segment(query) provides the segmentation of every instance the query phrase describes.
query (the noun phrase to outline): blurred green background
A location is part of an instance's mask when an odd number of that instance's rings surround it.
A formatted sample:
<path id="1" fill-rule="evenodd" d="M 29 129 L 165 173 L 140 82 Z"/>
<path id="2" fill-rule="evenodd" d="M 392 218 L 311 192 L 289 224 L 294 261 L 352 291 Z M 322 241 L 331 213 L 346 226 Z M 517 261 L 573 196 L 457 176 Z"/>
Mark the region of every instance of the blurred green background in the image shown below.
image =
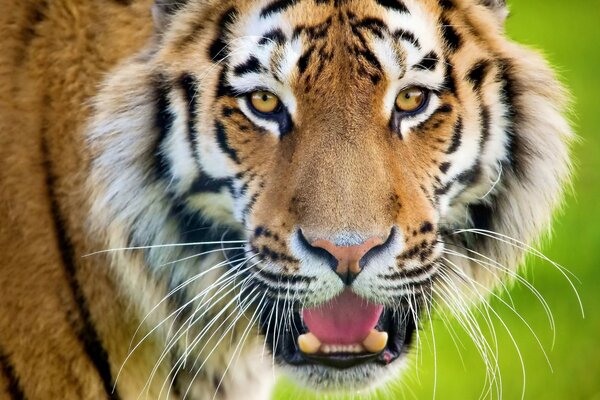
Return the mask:
<path id="1" fill-rule="evenodd" d="M 575 128 L 582 140 L 574 148 L 577 170 L 573 193 L 568 196 L 566 206 L 555 222 L 552 238 L 545 243 L 543 250 L 548 257 L 569 269 L 580 280 L 576 284 L 585 309 L 585 319 L 581 313 L 576 296 L 564 276 L 548 263 L 530 259 L 521 274 L 545 297 L 555 318 L 555 343 L 544 309 L 532 293 L 521 284 L 517 284 L 503 299 L 509 302 L 511 297 L 517 311 L 536 333 L 551 363 L 551 369 L 538 343 L 526 324 L 500 301 L 493 301 L 494 309 L 505 322 L 521 352 L 526 372 L 525 399 L 570 399 L 600 400 L 600 197 L 600 46 L 600 0 L 509 0 L 511 12 L 507 25 L 508 36 L 519 42 L 542 51 L 555 67 L 562 81 L 570 88 L 575 100 L 572 117 Z M 434 399 L 434 382 L 437 381 L 436 399 L 479 399 L 485 386 L 485 368 L 481 357 L 466 332 L 454 324 L 455 339 L 439 319 L 434 322 L 437 374 L 434 367 L 433 341 L 429 326 L 425 326 L 420 360 L 414 362 L 399 384 L 386 392 L 373 395 L 357 394 L 349 398 L 400 399 Z M 497 337 L 503 399 L 520 399 L 524 382 L 519 355 L 511 338 L 496 316 L 492 316 Z M 274 399 L 298 399 L 309 400 L 326 398 L 303 392 L 288 381 L 282 381 Z M 488 341 L 493 344 L 493 334 L 485 332 Z M 492 398 L 499 398 L 495 391 Z"/>

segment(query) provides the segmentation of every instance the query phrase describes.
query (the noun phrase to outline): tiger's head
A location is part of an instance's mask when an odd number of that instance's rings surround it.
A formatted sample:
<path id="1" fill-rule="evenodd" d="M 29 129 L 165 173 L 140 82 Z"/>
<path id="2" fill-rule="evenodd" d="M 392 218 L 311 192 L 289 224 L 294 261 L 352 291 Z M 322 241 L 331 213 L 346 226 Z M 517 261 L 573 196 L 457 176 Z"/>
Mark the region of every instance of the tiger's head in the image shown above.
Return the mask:
<path id="1" fill-rule="evenodd" d="M 110 243 L 124 247 L 146 247 L 168 243 L 188 243 L 185 249 L 148 248 L 143 258 L 153 278 L 167 293 L 201 272 L 196 254 L 227 254 L 222 273 L 243 282 L 233 290 L 252 324 L 258 326 L 277 363 L 305 385 L 325 389 L 366 387 L 394 375 L 406 358 L 420 317 L 436 302 L 450 306 L 478 300 L 503 279 L 513 276 L 526 244 L 534 241 L 546 226 L 568 176 L 569 127 L 561 115 L 565 96 L 542 59 L 503 38 L 504 5 L 496 0 L 323 0 L 165 1 L 155 3 L 156 35 L 145 52 L 124 64 L 109 80 L 98 98 L 90 138 L 93 155 L 94 218 L 102 221 Z M 202 290 L 188 286 L 178 304 L 195 304 Z M 166 271 L 158 266 L 186 258 L 187 267 Z"/>

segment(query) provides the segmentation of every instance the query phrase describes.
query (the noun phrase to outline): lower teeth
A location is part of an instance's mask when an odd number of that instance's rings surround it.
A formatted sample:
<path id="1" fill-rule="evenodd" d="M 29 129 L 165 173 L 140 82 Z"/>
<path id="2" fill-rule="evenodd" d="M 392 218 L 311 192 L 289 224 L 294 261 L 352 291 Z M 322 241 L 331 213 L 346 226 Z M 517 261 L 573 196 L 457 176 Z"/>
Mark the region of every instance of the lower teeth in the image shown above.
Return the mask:
<path id="1" fill-rule="evenodd" d="M 387 344 L 388 336 L 387 332 L 380 332 L 374 329 L 373 329 L 362 344 L 340 345 L 322 344 L 318 338 L 312 333 L 303 334 L 298 337 L 298 346 L 302 352 L 309 355 L 316 354 L 320 352 L 325 354 L 340 353 L 355 353 L 355 354 L 367 352 L 372 353 L 378 353 L 384 350 Z"/>

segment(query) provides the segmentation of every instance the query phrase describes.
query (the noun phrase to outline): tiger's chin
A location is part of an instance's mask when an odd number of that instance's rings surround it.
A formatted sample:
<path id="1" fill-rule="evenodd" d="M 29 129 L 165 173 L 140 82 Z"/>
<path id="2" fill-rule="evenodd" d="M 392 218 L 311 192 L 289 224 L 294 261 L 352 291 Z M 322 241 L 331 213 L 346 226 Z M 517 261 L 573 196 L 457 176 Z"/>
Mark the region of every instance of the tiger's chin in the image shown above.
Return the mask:
<path id="1" fill-rule="evenodd" d="M 396 378 L 406 361 L 417 325 L 417 312 L 407 304 L 391 307 L 375 304 L 354 294 L 349 288 L 342 293 L 329 301 L 312 308 L 301 308 L 297 310 L 281 310 L 283 319 L 289 321 L 285 327 L 281 324 L 271 324 L 268 315 L 261 317 L 261 325 L 264 333 L 282 370 L 301 386 L 314 390 L 331 392 L 368 391 L 381 386 L 391 379 Z"/>

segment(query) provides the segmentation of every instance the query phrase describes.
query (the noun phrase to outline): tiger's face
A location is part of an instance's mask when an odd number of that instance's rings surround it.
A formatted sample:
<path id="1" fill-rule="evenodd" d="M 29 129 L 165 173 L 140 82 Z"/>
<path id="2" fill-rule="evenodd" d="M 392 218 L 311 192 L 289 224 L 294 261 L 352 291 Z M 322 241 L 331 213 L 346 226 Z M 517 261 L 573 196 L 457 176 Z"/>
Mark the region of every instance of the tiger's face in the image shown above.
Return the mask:
<path id="1" fill-rule="evenodd" d="M 202 215 L 201 221 L 221 227 L 222 236 L 246 241 L 243 251 L 231 256 L 230 265 L 245 277 L 242 297 L 261 300 L 250 320 L 258 324 L 277 362 L 304 384 L 322 389 L 367 387 L 395 374 L 405 359 L 420 317 L 428 311 L 433 297 L 457 288 L 451 282 L 467 277 L 487 289 L 505 275 L 459 257 L 467 249 L 515 266 L 521 253 L 487 241 L 455 236 L 460 229 L 480 230 L 495 229 L 529 241 L 545 222 L 566 173 L 566 148 L 559 134 L 547 139 L 547 149 L 531 154 L 532 137 L 518 136 L 519 120 L 543 105 L 546 93 L 532 85 L 529 104 L 514 77 L 521 67 L 505 47 L 509 46 L 502 36 L 502 10 L 485 1 L 390 0 L 330 1 L 308 0 L 185 2 L 178 6 L 158 5 L 156 15 L 161 27 L 157 48 L 143 57 L 151 60 L 155 91 L 153 99 L 159 136 L 154 154 L 159 178 L 165 185 L 168 206 L 181 220 L 176 227 L 184 240 L 187 232 L 196 231 L 194 212 Z M 517 177 L 547 195 L 542 211 L 532 211 Z M 556 159 L 544 178 L 534 171 Z M 522 220 L 511 232 L 510 218 Z M 569 132 L 563 120 L 560 132 Z"/>

